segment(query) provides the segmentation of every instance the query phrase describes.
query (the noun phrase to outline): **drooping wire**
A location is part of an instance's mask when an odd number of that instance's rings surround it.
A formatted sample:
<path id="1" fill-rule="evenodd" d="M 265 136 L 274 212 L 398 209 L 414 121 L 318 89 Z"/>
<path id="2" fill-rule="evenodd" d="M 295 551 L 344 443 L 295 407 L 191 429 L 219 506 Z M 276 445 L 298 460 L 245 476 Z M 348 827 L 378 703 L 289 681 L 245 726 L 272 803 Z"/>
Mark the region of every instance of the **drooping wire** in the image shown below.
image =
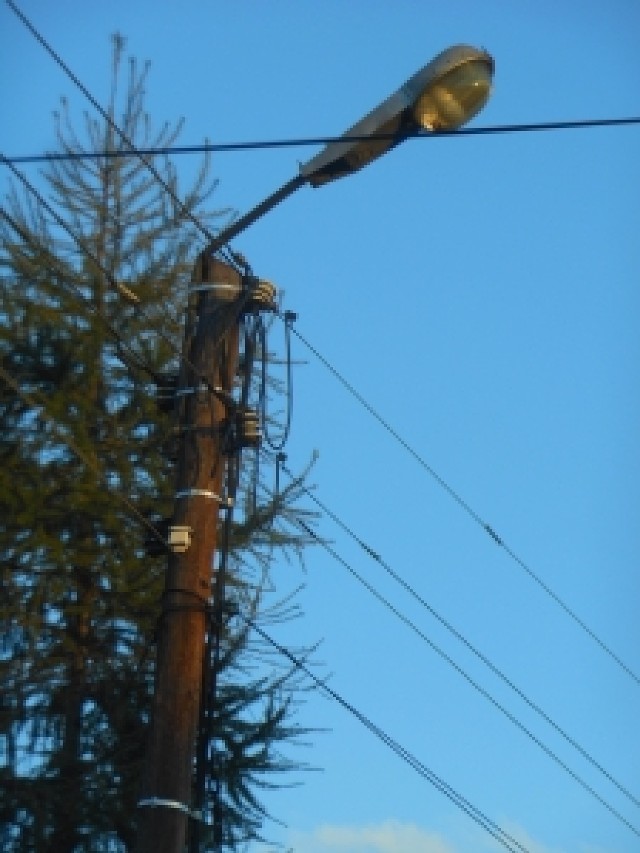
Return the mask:
<path id="1" fill-rule="evenodd" d="M 640 116 L 627 117 L 501 125 L 474 127 L 463 127 L 456 130 L 439 130 L 434 132 L 418 130 L 408 133 L 406 139 L 426 140 L 441 137 L 450 137 L 494 135 L 562 130 L 628 126 L 640 124 Z M 314 137 L 254 141 L 171 146 L 156 148 L 137 148 L 138 153 L 146 157 L 189 154 L 244 152 L 249 151 L 307 147 L 331 144 L 345 140 L 343 136 L 320 136 Z M 13 164 L 28 164 L 52 161 L 91 159 L 103 157 L 115 159 L 137 156 L 133 151 L 114 150 L 103 152 L 80 152 L 48 153 L 37 155 L 19 155 L 8 158 Z M 376 134 L 376 140 L 397 139 L 395 134 Z M 367 141 L 370 137 L 349 135 L 351 141 Z"/>
<path id="2" fill-rule="evenodd" d="M 285 422 L 281 436 L 277 439 L 271 437 L 269 431 L 269 422 L 267 407 L 267 370 L 268 356 L 267 333 L 265 325 L 261 318 L 257 328 L 259 339 L 261 363 L 261 379 L 259 395 L 259 406 L 262 418 L 263 437 L 271 449 L 277 453 L 283 450 L 289 437 L 293 412 L 293 384 L 291 350 L 291 329 L 296 316 L 293 312 L 287 311 L 284 314 L 286 361 L 286 411 Z"/>
<path id="3" fill-rule="evenodd" d="M 506 832 L 410 752 L 340 694 L 312 672 L 308 666 L 288 649 L 277 642 L 266 632 L 258 626 L 254 620 L 240 612 L 239 616 L 261 637 L 309 678 L 319 690 L 327 695 L 358 720 L 361 724 L 432 785 L 512 853 L 528 853 L 527 848 Z"/>
<path id="4" fill-rule="evenodd" d="M 640 678 L 596 633 L 506 542 L 462 497 L 400 434 L 363 396 L 328 359 L 323 356 L 298 329 L 294 328 L 293 333 L 330 373 L 383 428 L 419 465 L 475 522 L 554 602 L 586 635 L 640 687 Z"/>
<path id="5" fill-rule="evenodd" d="M 532 700 L 484 654 L 479 650 L 458 630 L 446 619 L 410 584 L 405 580 L 369 545 L 359 536 L 309 488 L 301 483 L 300 489 L 358 545 L 373 560 L 401 587 L 410 595 L 454 637 L 461 643 L 495 675 L 505 684 L 584 758 L 637 807 L 640 807 L 640 800 L 623 785 L 586 750 L 544 711 L 537 703 Z M 295 477 L 283 461 L 282 469 L 292 481 Z M 337 555 L 330 551 L 331 555 L 337 559 Z M 340 558 L 339 562 L 344 565 Z"/>

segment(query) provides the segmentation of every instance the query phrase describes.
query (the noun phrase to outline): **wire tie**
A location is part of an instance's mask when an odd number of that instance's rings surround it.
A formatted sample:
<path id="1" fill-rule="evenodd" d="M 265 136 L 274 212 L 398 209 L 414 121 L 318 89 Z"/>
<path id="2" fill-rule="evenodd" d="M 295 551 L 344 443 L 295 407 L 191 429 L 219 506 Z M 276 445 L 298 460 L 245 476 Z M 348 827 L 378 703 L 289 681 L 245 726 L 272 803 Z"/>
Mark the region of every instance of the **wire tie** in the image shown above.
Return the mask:
<path id="1" fill-rule="evenodd" d="M 202 810 L 193 810 L 188 806 L 175 800 L 153 797 L 139 800 L 136 807 L 141 808 L 147 807 L 152 808 L 166 808 L 180 811 L 192 819 L 203 822 Z"/>
<path id="2" fill-rule="evenodd" d="M 218 501 L 222 506 L 233 507 L 233 502 L 231 498 L 222 498 L 213 491 L 202 489 L 193 489 L 186 489 L 178 491 L 175 495 L 176 500 L 181 498 L 201 496 L 202 497 L 206 497 Z"/>

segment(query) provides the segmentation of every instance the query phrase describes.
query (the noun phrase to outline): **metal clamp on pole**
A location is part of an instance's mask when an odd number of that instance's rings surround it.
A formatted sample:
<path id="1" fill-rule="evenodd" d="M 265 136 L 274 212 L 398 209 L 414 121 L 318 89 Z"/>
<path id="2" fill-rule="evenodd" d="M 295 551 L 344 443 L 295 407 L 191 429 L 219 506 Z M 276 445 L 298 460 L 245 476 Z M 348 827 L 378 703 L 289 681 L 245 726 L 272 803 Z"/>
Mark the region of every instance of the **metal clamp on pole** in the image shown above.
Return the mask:
<path id="1" fill-rule="evenodd" d="M 228 507 L 233 507 L 233 500 L 230 498 L 222 498 L 214 492 L 209 490 L 192 488 L 178 491 L 175 495 L 175 499 L 191 497 L 205 497 L 217 501 L 222 505 Z"/>
<path id="2" fill-rule="evenodd" d="M 200 385 L 193 387 L 180 388 L 175 391 L 175 396 L 186 396 L 192 394 L 198 394 L 206 392 L 210 390 L 216 394 L 223 393 L 223 389 L 219 386 L 209 386 L 202 382 Z"/>
<path id="3" fill-rule="evenodd" d="M 155 797 L 140 799 L 137 804 L 137 808 L 166 808 L 176 810 L 186 814 L 190 819 L 203 822 L 204 818 L 201 810 L 193 810 L 185 804 L 173 800 Z"/>
<path id="4" fill-rule="evenodd" d="M 197 282 L 190 284 L 188 288 L 189 293 L 207 292 L 213 292 L 220 302 L 234 302 L 239 296 L 241 291 L 240 284 L 223 281 L 215 282 L 217 281 L 208 282 Z"/>

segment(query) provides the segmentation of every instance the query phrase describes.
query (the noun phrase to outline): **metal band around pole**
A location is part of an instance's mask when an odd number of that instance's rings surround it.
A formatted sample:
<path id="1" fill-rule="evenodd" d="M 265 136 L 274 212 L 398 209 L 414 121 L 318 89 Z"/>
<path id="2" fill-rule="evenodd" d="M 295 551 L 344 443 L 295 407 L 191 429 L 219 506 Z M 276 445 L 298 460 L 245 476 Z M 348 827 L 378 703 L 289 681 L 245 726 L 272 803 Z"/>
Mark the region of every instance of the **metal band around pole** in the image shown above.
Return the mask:
<path id="1" fill-rule="evenodd" d="M 185 814 L 190 818 L 194 820 L 203 821 L 202 810 L 193 810 L 185 804 L 173 800 L 154 797 L 142 799 L 137 803 L 137 808 L 165 808 L 179 811 Z"/>
<path id="2" fill-rule="evenodd" d="M 217 394 L 223 392 L 223 389 L 219 386 L 212 386 L 211 389 L 205 384 L 203 383 L 196 387 L 190 387 L 177 389 L 175 392 L 175 396 L 185 396 L 191 394 L 206 392 L 211 391 Z"/>
<path id="3" fill-rule="evenodd" d="M 239 285 L 223 282 L 212 282 L 201 284 L 201 283 L 189 285 L 188 290 L 191 292 L 195 292 L 216 290 L 220 290 L 232 292 L 235 295 L 239 294 L 241 289 Z"/>
<path id="4" fill-rule="evenodd" d="M 192 488 L 178 491 L 175 495 L 175 499 L 194 497 L 205 497 L 217 501 L 221 504 L 227 506 L 232 506 L 233 502 L 230 498 L 224 499 L 214 492 L 209 490 Z"/>

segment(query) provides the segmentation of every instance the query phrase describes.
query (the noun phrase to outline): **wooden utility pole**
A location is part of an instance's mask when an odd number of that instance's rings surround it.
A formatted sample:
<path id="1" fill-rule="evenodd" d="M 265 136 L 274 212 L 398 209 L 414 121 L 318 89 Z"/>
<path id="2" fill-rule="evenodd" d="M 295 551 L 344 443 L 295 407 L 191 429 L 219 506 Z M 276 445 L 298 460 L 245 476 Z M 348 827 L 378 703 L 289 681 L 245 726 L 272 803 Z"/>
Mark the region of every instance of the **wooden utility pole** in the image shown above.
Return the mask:
<path id="1" fill-rule="evenodd" d="M 138 853 L 183 853 L 192 812 L 193 774 L 200 706 L 207 613 L 212 587 L 214 556 L 217 544 L 218 519 L 226 463 L 224 442 L 229 413 L 227 404 L 238 365 L 238 325 L 242 296 L 242 278 L 234 268 L 203 254 L 196 265 L 185 330 L 184 354 L 189 366 L 182 365 L 178 390 L 179 448 L 175 510 L 169 533 L 170 552 L 158 637 L 158 658 L 151 727 L 142 792 L 139 807 Z"/>

